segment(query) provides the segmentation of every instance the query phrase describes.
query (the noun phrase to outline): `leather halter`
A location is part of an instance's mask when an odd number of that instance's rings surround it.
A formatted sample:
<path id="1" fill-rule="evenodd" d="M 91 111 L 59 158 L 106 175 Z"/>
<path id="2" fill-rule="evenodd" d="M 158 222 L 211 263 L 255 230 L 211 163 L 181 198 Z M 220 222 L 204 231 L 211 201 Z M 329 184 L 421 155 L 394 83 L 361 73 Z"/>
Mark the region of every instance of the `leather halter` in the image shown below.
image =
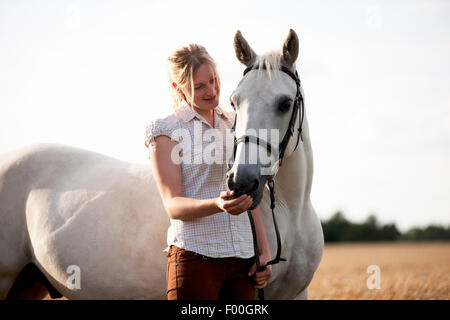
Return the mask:
<path id="1" fill-rule="evenodd" d="M 297 140 L 294 150 L 295 151 L 298 145 L 300 138 L 303 142 L 302 127 L 304 116 L 304 110 L 303 97 L 300 90 L 301 83 L 296 70 L 294 75 L 287 67 L 281 65 L 280 70 L 290 76 L 296 83 L 296 95 L 294 101 L 293 108 L 288 128 L 279 146 L 279 166 L 281 166 L 284 155 L 291 136 L 294 134 L 295 126 L 295 122 L 300 108 L 301 110 L 301 114 L 299 122 Z M 240 142 L 253 142 L 259 145 L 263 145 L 270 153 L 273 149 L 270 143 L 256 136 L 244 135 L 234 140 L 234 144 L 233 159 L 235 158 L 237 146 Z M 243 76 L 245 76 L 249 71 L 254 70 L 258 70 L 252 65 L 244 70 Z M 237 120 L 237 116 L 236 114 L 234 124 L 232 130 L 235 130 Z M 264 66 L 261 68 L 266 69 L 266 67 Z"/>
<path id="2" fill-rule="evenodd" d="M 303 96 L 300 89 L 301 83 L 296 70 L 294 75 L 288 68 L 281 66 L 280 70 L 290 76 L 296 83 L 296 95 L 294 101 L 293 109 L 287 130 L 279 146 L 279 166 L 281 166 L 285 151 L 289 142 L 290 137 L 293 135 L 295 127 L 295 123 L 299 109 L 301 109 L 301 116 L 299 122 L 297 140 L 294 150 L 295 151 L 298 145 L 300 137 L 303 142 L 302 129 L 304 114 Z M 265 270 L 268 265 L 279 263 L 281 261 L 285 261 L 287 260 L 281 257 L 281 240 L 277 223 L 274 211 L 275 206 L 274 183 L 274 179 L 273 175 L 270 175 L 267 180 L 270 192 L 272 216 L 277 240 L 277 251 L 275 259 L 271 260 L 261 267 L 259 258 L 260 254 L 258 248 L 256 231 L 251 210 L 248 210 L 248 214 L 253 235 L 253 243 L 254 247 L 256 268 L 257 272 Z M 258 145 L 262 145 L 271 153 L 273 147 L 266 141 L 258 137 L 248 135 L 244 135 L 238 139 L 234 138 L 234 148 L 233 159 L 235 159 L 237 146 L 240 142 L 252 142 Z M 260 300 L 264 300 L 264 293 L 263 289 L 258 289 L 258 295 Z M 250 70 L 256 70 L 253 65 L 252 65 L 245 69 L 243 76 L 245 76 Z M 237 115 L 236 115 L 234 124 L 232 130 L 235 130 Z M 229 169 L 231 169 L 231 164 L 229 164 Z M 266 69 L 264 65 L 262 69 Z"/>

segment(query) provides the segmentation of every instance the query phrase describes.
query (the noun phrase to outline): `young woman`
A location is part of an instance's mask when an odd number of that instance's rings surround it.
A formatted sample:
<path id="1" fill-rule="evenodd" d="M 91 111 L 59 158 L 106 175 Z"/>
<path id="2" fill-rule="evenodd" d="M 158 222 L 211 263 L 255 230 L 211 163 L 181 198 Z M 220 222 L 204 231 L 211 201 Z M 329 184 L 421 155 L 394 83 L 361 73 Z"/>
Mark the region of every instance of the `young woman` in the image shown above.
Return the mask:
<path id="1" fill-rule="evenodd" d="M 227 170 L 226 160 L 205 164 L 203 153 L 210 141 L 197 135 L 210 129 L 217 130 L 225 137 L 225 131 L 233 126 L 234 113 L 225 111 L 219 107 L 220 81 L 215 63 L 204 47 L 196 44 L 190 44 L 175 51 L 169 58 L 169 70 L 170 86 L 174 103 L 174 112 L 165 118 L 153 120 L 146 128 L 146 145 L 150 151 L 151 165 L 158 188 L 171 223 L 167 236 L 168 251 L 167 280 L 167 299 L 254 299 L 256 288 L 264 288 L 272 274 L 270 265 L 265 271 L 256 273 L 255 270 L 252 232 L 246 211 L 252 204 L 252 198 L 246 194 L 234 199 L 232 192 L 226 190 L 225 178 Z M 253 211 L 262 264 L 270 260 L 270 254 L 261 213 L 261 208 L 257 207 Z M 180 132 L 189 133 L 190 137 L 186 140 L 178 138 Z M 183 156 L 184 161 L 174 161 L 174 155 L 179 155 L 178 160 Z"/>

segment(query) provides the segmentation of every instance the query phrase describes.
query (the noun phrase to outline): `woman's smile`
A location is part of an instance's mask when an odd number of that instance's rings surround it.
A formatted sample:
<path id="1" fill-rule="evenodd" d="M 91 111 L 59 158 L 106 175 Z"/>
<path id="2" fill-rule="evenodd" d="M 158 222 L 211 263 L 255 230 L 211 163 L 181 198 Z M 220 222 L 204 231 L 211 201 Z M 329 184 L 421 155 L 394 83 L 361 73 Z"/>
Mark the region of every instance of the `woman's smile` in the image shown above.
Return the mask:
<path id="1" fill-rule="evenodd" d="M 216 96 L 208 98 L 206 98 L 202 99 L 204 100 L 210 102 L 215 100 L 216 98 Z"/>

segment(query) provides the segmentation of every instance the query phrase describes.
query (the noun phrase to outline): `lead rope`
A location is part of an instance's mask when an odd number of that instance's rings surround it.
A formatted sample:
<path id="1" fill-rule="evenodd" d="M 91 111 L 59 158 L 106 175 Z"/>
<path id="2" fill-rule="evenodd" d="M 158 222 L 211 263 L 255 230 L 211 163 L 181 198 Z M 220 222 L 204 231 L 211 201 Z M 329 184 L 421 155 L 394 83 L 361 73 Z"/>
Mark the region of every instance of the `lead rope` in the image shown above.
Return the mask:
<path id="1" fill-rule="evenodd" d="M 259 272 L 264 271 L 268 265 L 276 264 L 282 261 L 286 261 L 286 259 L 281 257 L 281 239 L 274 211 L 275 205 L 274 185 L 274 181 L 272 177 L 269 177 L 267 182 L 270 190 L 271 208 L 273 221 L 276 234 L 277 244 L 277 251 L 275 259 L 269 261 L 265 265 L 261 266 L 260 261 L 260 254 L 257 239 L 256 231 L 252 214 L 252 213 L 249 209 L 248 214 L 249 218 L 253 236 L 253 243 L 255 255 L 256 271 Z M 265 300 L 264 297 L 264 289 L 258 289 L 258 296 L 261 301 Z"/>

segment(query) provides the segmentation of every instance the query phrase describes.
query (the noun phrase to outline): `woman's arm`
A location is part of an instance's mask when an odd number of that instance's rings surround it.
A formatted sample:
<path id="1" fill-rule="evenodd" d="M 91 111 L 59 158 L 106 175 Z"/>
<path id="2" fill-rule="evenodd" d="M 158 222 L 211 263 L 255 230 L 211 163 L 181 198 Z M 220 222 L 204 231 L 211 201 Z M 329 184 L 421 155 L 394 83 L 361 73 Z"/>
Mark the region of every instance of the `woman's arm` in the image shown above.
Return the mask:
<path id="1" fill-rule="evenodd" d="M 245 195 L 233 200 L 228 200 L 229 193 L 223 191 L 218 198 L 208 199 L 196 199 L 184 197 L 182 193 L 182 184 L 181 165 L 174 162 L 171 158 L 173 149 L 177 143 L 166 136 L 162 135 L 155 138 L 154 144 L 155 148 L 150 148 L 151 152 L 151 167 L 166 210 L 171 219 L 188 220 L 214 214 L 223 211 L 233 214 L 238 214 L 247 210 L 251 204 L 251 198 Z"/>
<path id="2" fill-rule="evenodd" d="M 257 236 L 258 247 L 260 252 L 261 257 L 268 258 L 266 262 L 270 260 L 270 255 L 271 255 L 266 233 L 263 219 L 262 215 L 262 211 L 260 206 L 259 206 L 253 210 L 252 211 L 253 218 L 255 226 L 255 229 Z"/>
<path id="3" fill-rule="evenodd" d="M 255 227 L 255 231 L 257 236 L 257 242 L 260 255 L 260 265 L 264 265 L 271 260 L 271 255 L 270 248 L 268 242 L 263 219 L 261 207 L 257 206 L 252 212 Z M 267 285 L 267 281 L 272 275 L 272 266 L 270 265 L 266 267 L 266 269 L 260 272 L 256 272 L 256 264 L 254 264 L 250 270 L 249 273 L 250 276 L 254 274 L 255 286 L 258 289 L 263 288 Z"/>

